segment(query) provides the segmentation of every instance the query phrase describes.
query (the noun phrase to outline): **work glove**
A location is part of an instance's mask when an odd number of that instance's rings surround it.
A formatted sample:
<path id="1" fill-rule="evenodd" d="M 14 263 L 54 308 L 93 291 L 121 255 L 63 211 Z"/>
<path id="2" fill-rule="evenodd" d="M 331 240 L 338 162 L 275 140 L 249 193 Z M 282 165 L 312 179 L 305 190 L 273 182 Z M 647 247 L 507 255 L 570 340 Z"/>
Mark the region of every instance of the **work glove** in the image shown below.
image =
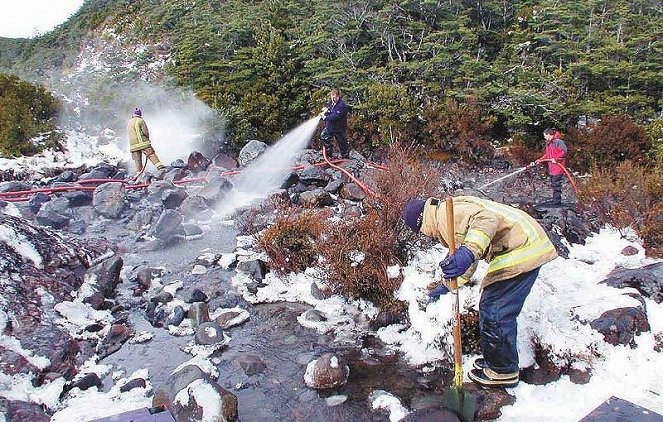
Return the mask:
<path id="1" fill-rule="evenodd" d="M 434 302 L 438 300 L 441 296 L 446 294 L 450 291 L 449 290 L 444 284 L 441 284 L 429 292 L 429 294 L 430 302 Z"/>
<path id="2" fill-rule="evenodd" d="M 445 278 L 452 278 L 461 276 L 466 272 L 475 260 L 473 253 L 464 244 L 457 249 L 453 255 L 449 255 L 439 264 L 443 272 Z"/>

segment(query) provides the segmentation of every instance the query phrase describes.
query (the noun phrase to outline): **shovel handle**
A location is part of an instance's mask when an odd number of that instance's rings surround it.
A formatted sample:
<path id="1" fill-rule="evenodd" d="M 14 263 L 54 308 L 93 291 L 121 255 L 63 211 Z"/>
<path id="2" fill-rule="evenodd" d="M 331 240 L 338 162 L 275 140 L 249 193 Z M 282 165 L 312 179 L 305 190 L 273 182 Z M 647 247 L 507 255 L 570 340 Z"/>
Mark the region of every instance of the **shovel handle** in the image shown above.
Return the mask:
<path id="1" fill-rule="evenodd" d="M 462 357 L 461 331 L 459 305 L 459 296 L 457 278 L 453 277 L 450 281 L 451 290 L 454 294 L 455 298 L 453 304 L 453 320 L 454 360 L 454 385 L 457 389 L 461 389 L 463 384 Z M 455 238 L 453 201 L 450 196 L 446 200 L 447 228 L 447 235 L 449 246 L 449 255 L 453 255 L 456 251 Z"/>

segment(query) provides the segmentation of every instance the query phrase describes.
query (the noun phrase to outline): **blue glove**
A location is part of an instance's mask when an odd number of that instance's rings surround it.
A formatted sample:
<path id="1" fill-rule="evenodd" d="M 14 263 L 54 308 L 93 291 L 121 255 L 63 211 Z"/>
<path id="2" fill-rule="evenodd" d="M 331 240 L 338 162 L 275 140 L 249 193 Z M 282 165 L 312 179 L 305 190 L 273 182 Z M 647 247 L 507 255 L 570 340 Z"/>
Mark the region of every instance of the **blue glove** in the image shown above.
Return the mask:
<path id="1" fill-rule="evenodd" d="M 457 249 L 453 255 L 449 255 L 439 264 L 443 272 L 445 278 L 454 278 L 463 275 L 473 263 L 475 259 L 473 254 L 466 246 L 462 245 L 459 249 Z"/>
<path id="2" fill-rule="evenodd" d="M 429 297 L 431 302 L 433 302 L 437 301 L 440 297 L 440 296 L 444 295 L 449 292 L 449 289 L 443 284 L 442 284 L 429 292 Z"/>

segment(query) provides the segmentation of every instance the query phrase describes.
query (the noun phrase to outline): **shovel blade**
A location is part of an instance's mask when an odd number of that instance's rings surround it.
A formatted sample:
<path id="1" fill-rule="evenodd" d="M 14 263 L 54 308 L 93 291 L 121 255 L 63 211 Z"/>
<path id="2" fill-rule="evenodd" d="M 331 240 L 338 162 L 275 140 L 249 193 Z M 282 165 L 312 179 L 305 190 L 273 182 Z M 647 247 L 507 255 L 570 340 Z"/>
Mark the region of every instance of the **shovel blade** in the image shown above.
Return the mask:
<path id="1" fill-rule="evenodd" d="M 443 397 L 443 406 L 457 413 L 456 414 L 462 422 L 472 422 L 475 420 L 476 402 L 475 398 L 468 392 L 463 389 L 464 388 L 450 387 L 445 393 Z"/>

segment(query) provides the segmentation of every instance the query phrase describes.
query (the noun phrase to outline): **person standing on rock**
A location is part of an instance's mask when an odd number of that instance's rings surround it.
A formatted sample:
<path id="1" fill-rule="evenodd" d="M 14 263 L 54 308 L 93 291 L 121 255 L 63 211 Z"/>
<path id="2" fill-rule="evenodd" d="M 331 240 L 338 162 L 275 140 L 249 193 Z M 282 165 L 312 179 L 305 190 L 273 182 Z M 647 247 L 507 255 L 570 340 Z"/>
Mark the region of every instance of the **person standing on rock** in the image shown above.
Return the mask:
<path id="1" fill-rule="evenodd" d="M 321 117 L 325 121 L 325 126 L 321 133 L 321 139 L 326 150 L 328 156 L 332 156 L 333 149 L 332 138 L 336 139 L 340 152 L 342 158 L 349 158 L 349 145 L 347 139 L 347 116 L 349 109 L 347 105 L 341 97 L 339 88 L 333 88 L 330 92 L 330 100 L 322 110 Z"/>
<path id="2" fill-rule="evenodd" d="M 552 190 L 552 197 L 550 201 L 546 202 L 546 205 L 557 206 L 561 206 L 562 188 L 562 183 L 565 173 L 567 150 L 567 146 L 561 137 L 561 133 L 557 129 L 551 128 L 544 129 L 543 135 L 546 142 L 545 150 L 542 156 L 530 165 L 538 164 L 544 162 L 548 162 L 548 172 L 550 177 Z"/>
<path id="3" fill-rule="evenodd" d="M 140 108 L 136 107 L 133 111 L 133 116 L 129 121 L 127 127 L 130 145 L 130 151 L 136 167 L 136 172 L 139 173 L 143 171 L 143 154 L 148 157 L 158 171 L 166 168 L 160 161 L 151 145 L 148 128 L 146 123 L 142 117 L 142 112 Z"/>
<path id="4" fill-rule="evenodd" d="M 478 260 L 485 259 L 489 264 L 488 270 L 481 284 L 482 291 L 479 306 L 480 345 L 483 357 L 476 359 L 469 374 L 470 379 L 481 386 L 506 388 L 515 387 L 519 381 L 519 361 L 517 347 L 517 319 L 543 264 L 551 261 L 557 257 L 556 249 L 538 222 L 523 211 L 506 205 L 472 196 L 458 196 L 453 199 L 455 243 L 460 245 L 453 255 L 449 255 L 439 264 L 445 277 L 444 284 L 430 293 L 433 300 L 448 292 L 448 280 L 457 277 L 459 287 L 465 284 L 471 277 L 476 269 Z M 413 199 L 406 203 L 402 217 L 406 225 L 416 233 L 421 233 L 438 240 L 446 246 L 449 244 L 445 201 L 434 198 L 425 200 Z"/>

